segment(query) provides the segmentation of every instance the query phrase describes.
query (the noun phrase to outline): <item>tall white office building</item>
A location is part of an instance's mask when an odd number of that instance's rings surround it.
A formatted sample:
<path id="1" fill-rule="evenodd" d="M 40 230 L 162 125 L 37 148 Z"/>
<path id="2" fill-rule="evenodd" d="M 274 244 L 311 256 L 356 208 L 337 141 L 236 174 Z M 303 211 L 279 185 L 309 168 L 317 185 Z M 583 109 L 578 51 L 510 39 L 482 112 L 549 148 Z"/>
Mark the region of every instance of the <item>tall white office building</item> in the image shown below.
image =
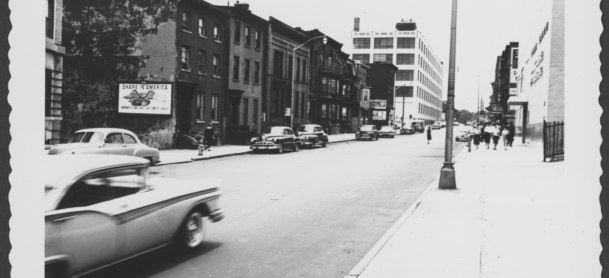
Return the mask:
<path id="1" fill-rule="evenodd" d="M 352 59 L 367 63 L 391 63 L 397 66 L 398 70 L 395 77 L 395 115 L 396 123 L 400 124 L 400 120 L 404 115 L 404 122 L 408 123 L 412 120 L 424 120 L 426 124 L 430 124 L 441 119 L 442 115 L 442 103 L 443 63 L 439 61 L 436 55 L 417 27 L 415 22 L 401 22 L 397 23 L 394 30 L 382 31 L 362 31 L 359 27 L 359 18 L 355 18 L 354 29 L 352 33 L 353 42 Z"/>

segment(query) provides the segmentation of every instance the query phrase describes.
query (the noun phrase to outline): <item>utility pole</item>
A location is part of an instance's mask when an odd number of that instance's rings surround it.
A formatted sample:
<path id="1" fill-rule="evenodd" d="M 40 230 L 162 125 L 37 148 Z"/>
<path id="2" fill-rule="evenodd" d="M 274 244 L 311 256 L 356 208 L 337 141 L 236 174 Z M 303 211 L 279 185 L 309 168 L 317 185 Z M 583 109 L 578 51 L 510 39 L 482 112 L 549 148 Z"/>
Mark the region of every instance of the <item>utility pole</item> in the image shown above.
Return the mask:
<path id="1" fill-rule="evenodd" d="M 450 46 L 449 71 L 447 109 L 446 116 L 449 121 L 447 121 L 447 125 L 445 147 L 445 161 L 441 171 L 439 182 L 439 189 L 457 189 L 456 185 L 455 172 L 452 160 L 453 118 L 455 82 L 455 71 L 456 49 L 456 34 L 457 12 L 457 0 L 452 0 L 452 7 L 451 29 Z"/>
<path id="2" fill-rule="evenodd" d="M 480 98 L 479 94 L 480 96 L 479 83 L 479 74 L 477 75 L 478 79 L 478 88 L 477 105 L 478 105 L 477 109 L 478 117 L 477 121 L 479 124 L 480 120 Z"/>

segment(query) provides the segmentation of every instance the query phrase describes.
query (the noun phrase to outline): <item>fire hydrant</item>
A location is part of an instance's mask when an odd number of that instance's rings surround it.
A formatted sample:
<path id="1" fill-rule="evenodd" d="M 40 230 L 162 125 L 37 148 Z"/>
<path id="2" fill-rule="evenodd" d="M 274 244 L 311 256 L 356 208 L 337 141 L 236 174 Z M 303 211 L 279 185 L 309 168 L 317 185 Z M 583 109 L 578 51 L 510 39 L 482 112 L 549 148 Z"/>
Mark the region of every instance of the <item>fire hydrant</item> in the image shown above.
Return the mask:
<path id="1" fill-rule="evenodd" d="M 203 155 L 205 148 L 205 144 L 203 142 L 199 142 L 198 147 L 198 156 L 203 156 Z"/>

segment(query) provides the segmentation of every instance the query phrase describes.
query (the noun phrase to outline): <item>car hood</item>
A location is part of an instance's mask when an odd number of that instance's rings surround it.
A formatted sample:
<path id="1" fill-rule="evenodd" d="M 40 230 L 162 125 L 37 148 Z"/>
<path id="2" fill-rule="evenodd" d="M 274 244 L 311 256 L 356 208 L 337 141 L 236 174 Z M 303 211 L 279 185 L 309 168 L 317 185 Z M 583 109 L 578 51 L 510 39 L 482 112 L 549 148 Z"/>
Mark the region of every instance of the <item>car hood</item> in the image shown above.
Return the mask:
<path id="1" fill-rule="evenodd" d="M 55 146 L 51 147 L 51 148 L 48 153 L 50 155 L 58 154 L 71 153 L 74 151 L 77 151 L 81 149 L 98 148 L 102 146 L 102 143 L 71 143 L 69 144 L 59 144 Z"/>

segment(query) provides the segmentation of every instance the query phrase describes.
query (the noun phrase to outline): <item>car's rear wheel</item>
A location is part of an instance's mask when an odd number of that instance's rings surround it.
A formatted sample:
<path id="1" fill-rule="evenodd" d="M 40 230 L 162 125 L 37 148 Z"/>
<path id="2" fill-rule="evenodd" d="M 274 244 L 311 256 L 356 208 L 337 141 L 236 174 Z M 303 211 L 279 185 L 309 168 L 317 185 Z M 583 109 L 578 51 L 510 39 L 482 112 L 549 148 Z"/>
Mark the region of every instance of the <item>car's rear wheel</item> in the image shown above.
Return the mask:
<path id="1" fill-rule="evenodd" d="M 375 140 L 377 140 L 378 142 L 379 137 L 380 136 L 376 135 Z"/>
<path id="2" fill-rule="evenodd" d="M 183 247 L 190 248 L 194 248 L 200 245 L 205 237 L 206 229 L 206 223 L 202 216 L 200 212 L 195 211 L 191 211 L 187 216 L 183 222 L 180 233 L 180 242 Z"/>

